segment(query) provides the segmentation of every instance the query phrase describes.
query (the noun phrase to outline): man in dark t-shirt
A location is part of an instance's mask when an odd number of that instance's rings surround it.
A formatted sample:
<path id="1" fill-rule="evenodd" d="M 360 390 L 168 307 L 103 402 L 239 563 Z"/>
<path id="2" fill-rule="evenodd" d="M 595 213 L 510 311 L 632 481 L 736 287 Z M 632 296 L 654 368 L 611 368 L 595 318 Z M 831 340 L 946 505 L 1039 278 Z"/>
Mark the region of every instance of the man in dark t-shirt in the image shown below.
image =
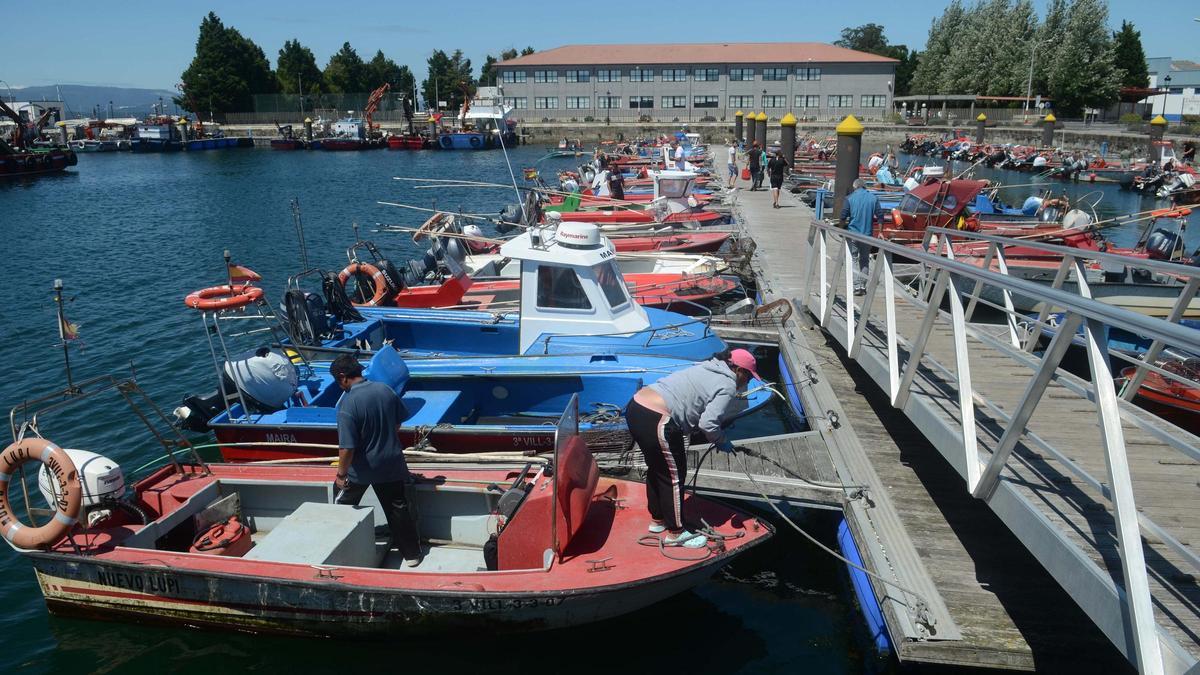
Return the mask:
<path id="1" fill-rule="evenodd" d="M 342 354 L 330 365 L 330 373 L 345 392 L 337 406 L 339 459 L 334 502 L 338 504 L 358 505 L 367 488 L 373 487 L 387 519 L 393 542 L 411 568 L 419 565 L 421 558 L 420 540 L 407 501 L 405 489 L 409 473 L 397 432 L 398 427 L 408 415 L 398 394 L 386 384 L 364 380 L 362 366 L 352 355 Z"/>

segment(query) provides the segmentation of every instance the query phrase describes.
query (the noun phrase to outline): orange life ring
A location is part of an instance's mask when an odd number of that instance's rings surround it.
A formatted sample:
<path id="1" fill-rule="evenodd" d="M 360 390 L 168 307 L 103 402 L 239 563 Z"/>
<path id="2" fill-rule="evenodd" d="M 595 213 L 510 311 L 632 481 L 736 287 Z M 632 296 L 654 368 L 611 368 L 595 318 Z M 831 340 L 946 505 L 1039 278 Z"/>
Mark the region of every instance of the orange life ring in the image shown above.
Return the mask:
<path id="1" fill-rule="evenodd" d="M 67 453 L 53 443 L 43 438 L 33 437 L 9 444 L 0 455 L 0 529 L 5 539 L 18 548 L 27 549 L 46 548 L 56 543 L 72 529 L 78 519 L 82 500 L 82 489 L 76 468 Z M 55 516 L 47 523 L 39 527 L 30 527 L 22 525 L 13 514 L 8 497 L 9 483 L 16 469 L 28 461 L 39 461 L 47 467 L 59 484 Z"/>
<path id="2" fill-rule="evenodd" d="M 339 282 L 344 289 L 348 281 L 352 275 L 365 274 L 371 277 L 374 288 L 374 295 L 370 300 L 362 304 L 368 306 L 380 306 L 388 294 L 388 283 L 381 270 L 372 264 L 359 262 L 352 262 L 340 272 L 338 276 Z"/>
<path id="3" fill-rule="evenodd" d="M 184 301 L 186 306 L 204 311 L 212 311 L 236 308 L 245 306 L 262 298 L 264 291 L 260 288 L 248 285 L 224 285 L 202 289 L 189 294 Z"/>

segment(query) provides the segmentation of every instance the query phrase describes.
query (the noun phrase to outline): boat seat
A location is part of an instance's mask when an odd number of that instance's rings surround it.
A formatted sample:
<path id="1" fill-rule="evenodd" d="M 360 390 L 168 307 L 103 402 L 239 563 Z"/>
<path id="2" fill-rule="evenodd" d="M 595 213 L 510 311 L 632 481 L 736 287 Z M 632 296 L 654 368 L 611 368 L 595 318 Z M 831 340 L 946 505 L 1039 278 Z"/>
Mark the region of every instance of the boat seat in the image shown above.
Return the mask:
<path id="1" fill-rule="evenodd" d="M 409 370 L 406 364 L 392 345 L 388 344 L 380 348 L 371 359 L 364 373 L 365 378 L 372 381 L 384 383 L 398 393 L 402 392 L 409 379 Z"/>
<path id="2" fill-rule="evenodd" d="M 286 517 L 261 539 L 243 557 L 247 559 L 315 565 L 336 565 L 370 567 L 376 566 L 376 554 L 373 511 L 372 507 L 306 502 Z"/>
<path id="3" fill-rule="evenodd" d="M 414 426 L 435 425 L 443 421 L 457 421 L 445 419 L 452 408 L 461 397 L 461 392 L 455 391 L 422 390 L 405 392 L 402 399 L 410 418 L 404 421 L 405 426 Z"/>

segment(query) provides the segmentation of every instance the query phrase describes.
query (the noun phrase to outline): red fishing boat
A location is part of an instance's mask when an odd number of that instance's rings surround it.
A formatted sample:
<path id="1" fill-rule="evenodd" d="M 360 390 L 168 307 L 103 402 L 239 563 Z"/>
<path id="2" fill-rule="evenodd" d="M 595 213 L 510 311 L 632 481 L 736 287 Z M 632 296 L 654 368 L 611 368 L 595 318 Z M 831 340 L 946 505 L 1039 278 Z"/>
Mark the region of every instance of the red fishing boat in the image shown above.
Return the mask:
<path id="1" fill-rule="evenodd" d="M 59 447 L 32 432 L 2 451 L 10 467 L 42 460 L 42 494 L 54 507 L 40 511 L 42 527 L 18 524 L 8 501 L 10 480 L 23 480 L 20 473 L 0 474 L 0 528 L 13 548 L 30 562 L 49 609 L 55 613 L 244 631 L 303 635 L 393 638 L 417 635 L 519 632 L 575 626 L 632 612 L 699 585 L 736 557 L 771 537 L 771 525 L 717 502 L 689 495 L 684 504 L 689 517 L 706 524 L 706 546 L 692 549 L 664 547 L 660 536 L 649 535 L 644 485 L 600 476 L 595 460 L 575 431 L 575 410 L 570 407 L 557 426 L 553 450 L 546 456 L 454 464 L 446 459 L 411 467 L 415 481 L 410 492 L 424 556 L 412 567 L 375 530 L 385 522 L 370 495 L 361 507 L 333 504 L 333 466 L 205 464 L 195 455 L 190 463 L 176 460 L 126 489 L 120 466 L 100 455 Z"/>
<path id="2" fill-rule="evenodd" d="M 512 309 L 520 302 L 520 279 L 473 280 L 463 274 L 435 286 L 416 286 L 403 289 L 390 300 L 395 306 L 410 308 L 465 308 L 481 310 Z M 677 274 L 624 274 L 630 296 L 642 306 L 665 308 L 669 306 L 679 309 L 688 303 L 705 304 L 724 294 L 735 290 L 737 286 L 733 281 L 721 277 Z"/>
<path id="3" fill-rule="evenodd" d="M 414 134 L 412 135 L 394 135 L 387 138 L 388 149 L 396 150 L 398 149 L 417 150 L 424 148 L 425 140 L 422 136 Z"/>
<path id="4" fill-rule="evenodd" d="M 49 111 L 34 122 L 30 122 L 21 117 L 4 102 L 0 100 L 0 116 L 10 117 L 16 124 L 12 145 L 0 138 L 0 178 L 31 176 L 58 172 L 77 164 L 77 157 L 74 151 L 69 149 L 53 148 L 44 150 L 32 148 L 32 140 L 38 134 L 37 130 L 48 117 Z"/>
<path id="5" fill-rule="evenodd" d="M 1181 382 L 1150 371 L 1135 396 L 1135 400 L 1139 405 L 1182 428 L 1194 434 L 1200 434 L 1200 384 L 1200 363 L 1196 359 L 1168 361 L 1160 364 L 1163 369 L 1187 379 L 1192 383 Z M 1123 369 L 1117 381 L 1119 386 L 1129 383 L 1135 373 L 1136 367 L 1131 366 Z"/>

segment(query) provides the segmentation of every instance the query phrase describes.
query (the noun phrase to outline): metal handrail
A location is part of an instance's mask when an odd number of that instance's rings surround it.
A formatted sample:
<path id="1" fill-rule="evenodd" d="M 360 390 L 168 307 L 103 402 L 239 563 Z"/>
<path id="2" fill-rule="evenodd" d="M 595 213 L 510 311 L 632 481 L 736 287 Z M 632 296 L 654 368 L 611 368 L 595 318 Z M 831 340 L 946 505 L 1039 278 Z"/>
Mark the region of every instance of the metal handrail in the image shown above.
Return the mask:
<path id="1" fill-rule="evenodd" d="M 810 309 L 815 299 L 818 321 L 827 328 L 842 294 L 847 352 L 853 360 L 859 357 L 879 286 L 883 286 L 886 340 L 878 349 L 886 351 L 891 405 L 902 409 L 906 405 L 936 321 L 942 316 L 941 302 L 949 299 L 955 366 L 954 372 L 930 356 L 929 362 L 956 384 L 966 486 L 975 497 L 988 501 L 999 486 L 999 478 L 1023 435 L 1033 437 L 1027 426 L 1051 382 L 1059 378 L 1058 366 L 1081 326 L 1092 377 L 1078 395 L 1093 402 L 1099 418 L 1100 444 L 1107 469 L 1107 484 L 1086 474 L 1074 461 L 1067 467 L 1108 498 L 1112 508 L 1123 576 L 1124 595 L 1118 595 L 1132 640 L 1131 658 L 1142 672 L 1164 672 L 1164 648 L 1175 658 L 1178 645 L 1169 639 L 1160 644 L 1141 533 L 1143 526 L 1177 552 L 1191 550 L 1138 512 L 1122 426 L 1123 410 L 1113 382 L 1104 325 L 1120 327 L 1155 341 L 1194 351 L 1200 348 L 1200 333 L 1168 321 L 1146 316 L 1092 299 L 1084 275 L 1085 251 L 1067 249 L 1054 286 L 1047 286 L 955 260 L 951 240 L 965 233 L 941 229 L 938 254 L 838 228 L 825 221 L 813 220 L 804 302 Z M 1014 409 L 999 412 L 988 399 L 978 400 L 972 386 L 967 337 L 978 333 L 968 325 L 964 301 L 969 296 L 972 308 L 983 285 L 1000 288 L 1005 296 L 1006 314 L 1015 315 L 1010 299 L 1015 294 L 1037 298 L 1064 311 L 1066 316 L 1042 358 L 1029 363 L 1034 371 Z M 896 291 L 893 258 L 897 256 L 920 263 L 929 281 L 914 299 Z M 864 244 L 881 253 L 869 271 L 860 315 L 853 298 L 857 272 L 851 265 L 851 245 Z M 976 429 L 976 411 L 980 406 L 1005 422 L 990 456 L 981 456 Z M 898 296 L 925 310 L 916 336 L 909 341 L 899 337 L 895 304 Z M 988 260 L 995 256 L 1004 272 L 1004 246 L 1034 243 L 982 234 L 989 243 Z M 1185 290 L 1194 294 L 1200 279 L 1193 270 L 1177 270 L 1175 265 L 1165 262 L 1167 274 L 1187 272 Z M 1079 296 L 1057 288 L 1072 269 L 1079 278 Z M 1013 338 L 1013 358 L 1025 356 Z M 902 364 L 900 346 L 902 340 L 909 355 Z M 819 274 L 819 288 L 812 290 L 813 274 Z M 1195 566 L 1198 556 L 1185 554 L 1184 558 Z M 830 250 L 830 236 L 842 254 Z M 1179 445 L 1166 443 L 1168 449 L 1179 451 Z M 839 288 L 844 267 L 844 289 Z M 1172 316 L 1181 310 L 1178 302 Z"/>

